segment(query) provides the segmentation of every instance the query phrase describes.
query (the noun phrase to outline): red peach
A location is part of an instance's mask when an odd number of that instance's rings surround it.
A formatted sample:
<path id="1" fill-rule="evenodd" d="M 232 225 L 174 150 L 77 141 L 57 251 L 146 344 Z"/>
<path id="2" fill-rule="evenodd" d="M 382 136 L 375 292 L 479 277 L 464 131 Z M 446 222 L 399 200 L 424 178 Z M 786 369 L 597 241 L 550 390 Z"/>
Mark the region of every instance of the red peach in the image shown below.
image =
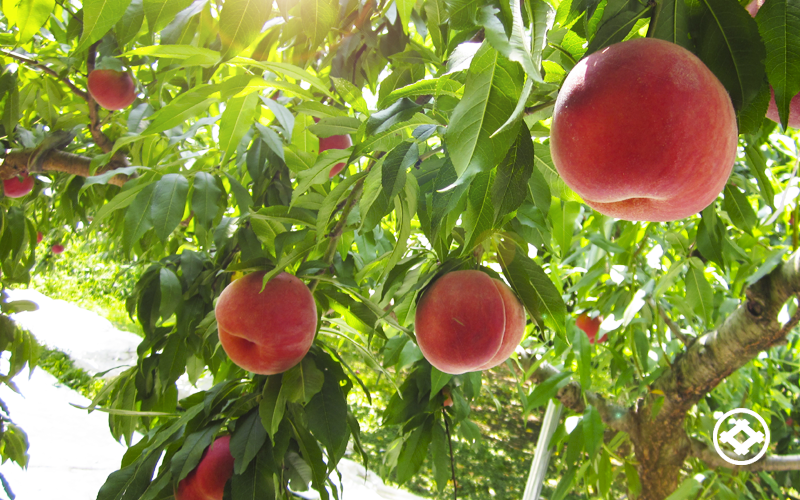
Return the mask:
<path id="1" fill-rule="evenodd" d="M 135 84 L 133 79 L 129 73 L 105 69 L 91 71 L 88 77 L 88 89 L 90 94 L 99 105 L 108 110 L 118 110 L 123 109 L 131 105 L 136 97 Z"/>
<path id="2" fill-rule="evenodd" d="M 39 242 L 40 244 L 43 239 L 43 233 L 40 231 L 38 231 L 37 234 L 37 245 Z"/>
<path id="3" fill-rule="evenodd" d="M 684 218 L 700 211 L 714 201 L 726 183 L 734 163 L 738 138 L 736 118 L 730 97 L 715 75 L 692 53 L 676 44 L 652 38 L 644 38 L 621 42 L 596 52 L 581 60 L 568 75 L 556 100 L 551 131 L 551 150 L 554 163 L 563 180 L 591 207 L 603 214 L 628 220 L 651 221 L 669 221 Z"/>
<path id="4" fill-rule="evenodd" d="M 65 248 L 63 245 L 59 244 L 55 244 L 51 246 L 51 249 L 52 253 L 56 254 L 60 254 L 64 252 Z"/>
<path id="5" fill-rule="evenodd" d="M 604 343 L 607 339 L 607 335 L 605 334 L 597 340 L 597 335 L 600 326 L 603 320 L 602 316 L 591 318 L 586 314 L 581 314 L 576 320 L 576 326 L 585 332 L 589 339 L 589 343 Z"/>
<path id="6" fill-rule="evenodd" d="M 233 474 L 234 460 L 230 452 L 230 436 L 226 435 L 216 439 L 206 451 L 197 467 L 179 482 L 175 496 L 175 500 L 222 500 L 224 491 L 225 485 Z"/>
<path id="7" fill-rule="evenodd" d="M 417 307 L 415 319 L 415 328 L 418 345 L 426 359 L 435 367 L 445 373 L 456 374 L 487 369 L 504 362 L 519 344 L 525 330 L 525 313 L 524 308 L 508 286 L 480 271 L 466 270 L 448 273 L 434 282 L 421 298 Z"/>
<path id="8" fill-rule="evenodd" d="M 301 280 L 285 272 L 274 277 L 262 288 L 264 272 L 256 272 L 243 277 L 229 284 L 220 296 L 215 309 L 220 343 L 233 362 L 244 369 L 259 374 L 273 374 L 280 373 L 296 365 L 307 353 L 313 341 L 317 324 L 317 309 L 312 293 Z"/>
<path id="9" fill-rule="evenodd" d="M 4 180 L 3 184 L 5 195 L 10 198 L 19 198 L 28 194 L 33 190 L 34 184 L 34 178 L 24 173 L 23 175 L 17 176 Z"/>

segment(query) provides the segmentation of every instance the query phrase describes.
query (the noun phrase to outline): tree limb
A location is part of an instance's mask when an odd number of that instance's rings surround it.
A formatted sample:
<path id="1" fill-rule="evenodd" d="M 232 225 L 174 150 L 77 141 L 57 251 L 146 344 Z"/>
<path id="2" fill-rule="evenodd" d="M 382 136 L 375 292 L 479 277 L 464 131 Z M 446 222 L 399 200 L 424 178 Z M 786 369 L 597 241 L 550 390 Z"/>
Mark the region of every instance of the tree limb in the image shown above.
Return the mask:
<path id="1" fill-rule="evenodd" d="M 93 175 L 90 170 L 91 158 L 58 150 L 54 150 L 45 156 L 41 166 L 43 171 L 56 171 L 86 177 Z M 31 157 L 35 150 L 9 152 L 0 166 L 0 181 L 28 173 L 28 167 Z M 111 178 L 107 183 L 121 186 L 129 179 L 128 175 L 120 174 Z M 95 173 L 96 175 L 125 166 L 113 159 L 106 167 Z"/>
<path id="2" fill-rule="evenodd" d="M 682 417 L 691 407 L 729 375 L 743 366 L 761 352 L 785 341 L 786 334 L 800 321 L 800 312 L 785 325 L 781 325 L 776 319 L 785 302 L 800 292 L 800 252 L 795 252 L 787 261 L 747 289 L 745 301 L 724 322 L 716 331 L 709 332 L 696 339 L 675 361 L 672 368 L 663 373 L 654 383 L 654 387 L 663 391 L 667 399 L 659 417 Z"/>
<path id="3" fill-rule="evenodd" d="M 586 406 L 584 400 L 597 409 L 604 423 L 613 430 L 630 433 L 633 423 L 629 409 L 608 401 L 604 396 L 590 391 L 583 391 L 579 382 L 573 380 L 559 390 L 556 397 L 565 407 L 577 413 L 584 413 Z M 562 373 L 548 362 L 543 362 L 535 371 L 531 378 L 537 384 Z"/>
<path id="4" fill-rule="evenodd" d="M 735 471 L 749 471 L 753 472 L 764 471 L 791 471 L 800 470 L 800 455 L 780 455 L 766 456 L 751 464 L 747 465 L 735 465 L 728 462 L 718 455 L 717 452 L 698 440 L 692 440 L 692 455 L 700 459 L 713 468 L 723 467 Z"/>

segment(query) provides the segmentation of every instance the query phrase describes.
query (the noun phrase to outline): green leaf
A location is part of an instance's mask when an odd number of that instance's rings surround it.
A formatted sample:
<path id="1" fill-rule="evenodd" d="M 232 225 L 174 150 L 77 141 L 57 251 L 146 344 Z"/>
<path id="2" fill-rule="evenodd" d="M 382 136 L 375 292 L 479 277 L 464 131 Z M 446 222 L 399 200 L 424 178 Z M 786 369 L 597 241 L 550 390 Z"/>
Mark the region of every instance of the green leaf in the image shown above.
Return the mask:
<path id="1" fill-rule="evenodd" d="M 286 403 L 285 397 L 281 390 L 282 374 L 269 376 L 262 392 L 262 399 L 259 404 L 259 414 L 263 426 L 272 440 L 275 441 L 275 436 L 285 413 Z"/>
<path id="2" fill-rule="evenodd" d="M 492 204 L 494 208 L 494 223 L 496 224 L 506 215 L 516 210 L 526 198 L 528 193 L 528 184 L 534 170 L 534 148 L 527 125 L 521 125 L 518 137 L 497 169 L 497 174 L 492 189 Z"/>
<path id="3" fill-rule="evenodd" d="M 272 449 L 269 447 L 263 447 L 257 454 L 244 472 L 235 474 L 231 478 L 231 498 L 236 499 L 246 499 L 275 500 L 275 488 L 273 475 L 279 472 L 272 456 Z"/>
<path id="4" fill-rule="evenodd" d="M 592 39 L 587 48 L 586 55 L 613 44 L 624 40 L 638 20 L 648 16 L 651 9 L 648 3 L 637 0 L 609 0 L 603 12 L 602 18 Z"/>
<path id="5" fill-rule="evenodd" d="M 156 235 L 165 243 L 174 229 L 180 223 L 185 209 L 189 185 L 187 180 L 182 174 L 167 174 L 155 183 L 150 213 Z"/>
<path id="6" fill-rule="evenodd" d="M 153 227 L 151 215 L 151 205 L 154 198 L 155 187 L 155 183 L 145 185 L 135 196 L 135 198 L 128 208 L 125 217 L 123 235 L 123 243 L 126 249 L 130 249 L 141 237 L 146 231 Z"/>
<path id="7" fill-rule="evenodd" d="M 571 247 L 575 230 L 575 222 L 580 212 L 581 207 L 579 203 L 572 201 L 563 201 L 550 209 L 548 215 L 553 227 L 553 236 L 559 245 L 561 257 L 564 258 L 568 255 Z"/>
<path id="8" fill-rule="evenodd" d="M 726 237 L 725 226 L 718 220 L 713 204 L 702 211 L 702 220 L 698 226 L 697 237 L 697 248 L 704 257 L 717 263 L 724 270 L 726 266 L 723 251 L 723 245 Z"/>
<path id="9" fill-rule="evenodd" d="M 452 375 L 442 372 L 435 367 L 432 367 L 431 372 L 431 379 L 430 400 L 434 399 L 445 385 L 452 379 Z"/>
<path id="10" fill-rule="evenodd" d="M 566 201 L 581 201 L 580 197 L 571 190 L 564 182 L 558 173 L 553 162 L 549 146 L 547 144 L 535 147 L 534 153 L 535 159 L 535 165 L 547 182 L 554 196 Z"/>
<path id="11" fill-rule="evenodd" d="M 234 458 L 234 469 L 236 474 L 242 474 L 247 468 L 250 463 L 256 456 L 267 440 L 267 434 L 262 423 L 257 409 L 253 409 L 245 415 L 241 417 L 237 420 L 236 428 L 231 438 L 230 445 L 230 449 L 231 453 Z"/>
<path id="12" fill-rule="evenodd" d="M 702 480 L 698 481 L 696 477 L 687 477 L 673 493 L 668 496 L 666 500 L 685 500 L 695 498 L 702 489 Z"/>
<path id="13" fill-rule="evenodd" d="M 222 43 L 222 50 L 223 58 L 227 59 L 241 52 L 253 42 L 254 42 L 261 32 L 262 28 L 269 18 L 273 3 L 256 0 L 226 0 L 219 15 L 219 30 Z"/>
<path id="14" fill-rule="evenodd" d="M 724 189 L 724 208 L 734 225 L 750 234 L 757 223 L 756 215 L 746 196 L 735 185 L 728 183 Z"/>
<path id="15" fill-rule="evenodd" d="M 328 34 L 335 24 L 338 17 L 338 4 L 335 4 L 329 0 L 300 0 L 300 16 L 303 20 L 303 31 L 309 39 L 311 43 L 311 50 L 314 51 L 326 41 Z"/>
<path id="16" fill-rule="evenodd" d="M 552 398 L 555 397 L 559 389 L 568 383 L 568 378 L 572 375 L 568 372 L 562 372 L 549 378 L 535 387 L 528 397 L 528 404 L 524 411 L 528 412 L 545 404 Z"/>
<path id="17" fill-rule="evenodd" d="M 628 490 L 630 491 L 634 498 L 638 497 L 642 490 L 641 482 L 639 476 L 637 468 L 632 464 L 626 461 L 624 464 L 624 468 L 626 476 Z"/>
<path id="18" fill-rule="evenodd" d="M 155 468 L 160 458 L 161 453 L 151 453 L 146 455 L 143 460 L 139 460 L 110 474 L 103 485 L 100 489 L 97 496 L 97 500 L 124 500 L 134 498 L 139 498 L 149 485 Z"/>
<path id="19" fill-rule="evenodd" d="M 519 66 L 503 57 L 485 41 L 472 60 L 466 81 L 464 96 L 454 110 L 445 135 L 445 141 L 458 178 L 468 177 L 478 172 L 492 169 L 502 160 L 517 134 L 516 128 L 509 129 L 497 135 L 492 136 L 506 121 L 513 111 L 521 93 L 522 75 Z"/>
<path id="20" fill-rule="evenodd" d="M 697 314 L 702 317 L 706 324 L 710 325 L 713 312 L 713 290 L 705 277 L 703 271 L 698 269 L 694 266 L 690 265 L 686 274 L 685 280 L 686 290 L 686 298 L 689 303 Z"/>
<path id="21" fill-rule="evenodd" d="M 333 97 L 331 91 L 321 80 L 305 70 L 297 66 L 288 63 L 278 62 L 257 61 L 241 57 L 237 57 L 227 62 L 233 65 L 252 66 L 273 72 L 277 74 L 304 81 L 308 83 L 329 97 Z"/>
<path id="22" fill-rule="evenodd" d="M 287 401 L 297 403 L 307 404 L 322 388 L 324 380 L 324 374 L 316 366 L 311 358 L 305 357 L 301 362 L 284 373 L 283 377 L 281 390 Z"/>
<path id="23" fill-rule="evenodd" d="M 604 431 L 605 427 L 598 411 L 594 406 L 589 406 L 584 413 L 582 423 L 585 442 L 585 450 L 592 459 L 602 445 L 604 438 Z"/>
<path id="24" fill-rule="evenodd" d="M 21 45 L 27 44 L 46 22 L 50 16 L 55 6 L 55 0 L 21 0 L 16 5 L 13 0 L 10 2 L 3 2 L 3 7 L 9 22 L 15 24 L 19 28 L 18 43 Z M 7 7 L 11 7 L 10 12 Z"/>
<path id="25" fill-rule="evenodd" d="M 197 223 L 210 230 L 212 222 L 217 212 L 220 199 L 223 193 L 219 187 L 214 176 L 206 172 L 196 172 L 193 182 L 193 191 L 191 205 Z"/>
<path id="26" fill-rule="evenodd" d="M 246 213 L 250 207 L 254 205 L 252 198 L 247 188 L 246 188 L 234 177 L 227 172 L 223 172 L 230 183 L 231 190 L 235 197 L 241 213 Z"/>
<path id="27" fill-rule="evenodd" d="M 325 373 L 322 388 L 311 400 L 305 408 L 309 429 L 314 435 L 326 448 L 330 458 L 329 469 L 333 469 L 344 454 L 349 435 L 349 430 L 347 424 L 347 402 L 340 381 L 347 379 L 342 369 L 341 365 L 335 362 L 326 353 L 320 353 L 315 358 L 320 368 Z"/>
<path id="28" fill-rule="evenodd" d="M 127 182 L 122 191 L 120 192 L 106 204 L 102 205 L 94 217 L 90 226 L 90 230 L 95 230 L 100 226 L 100 222 L 106 218 L 113 211 L 129 206 L 134 200 L 138 193 L 150 184 L 142 183 L 136 184 Z"/>
<path id="29" fill-rule="evenodd" d="M 441 55 L 445 47 L 445 41 L 441 29 L 441 25 L 446 22 L 447 14 L 445 10 L 445 4 L 444 0 L 424 0 L 424 9 L 426 15 L 428 28 L 431 39 L 436 50 L 436 55 Z"/>
<path id="30" fill-rule="evenodd" d="M 652 37 L 668 41 L 679 45 L 691 51 L 694 48 L 689 38 L 689 30 L 685 0 L 660 0 L 656 2 L 655 11 L 651 20 Z"/>
<path id="31" fill-rule="evenodd" d="M 361 120 L 351 117 L 330 117 L 328 118 L 323 118 L 320 122 L 308 127 L 309 130 L 320 138 L 324 138 L 339 135 L 352 134 L 356 133 L 361 125 Z"/>
<path id="32" fill-rule="evenodd" d="M 800 5 L 796 1 L 784 0 L 769 0 L 759 9 L 756 20 L 766 51 L 765 66 L 769 82 L 773 89 L 782 127 L 787 128 L 791 100 L 800 92 Z"/>
<path id="33" fill-rule="evenodd" d="M 448 75 L 443 75 L 442 77 L 433 79 L 421 80 L 400 88 L 394 90 L 378 102 L 379 108 L 384 108 L 401 99 L 429 95 L 431 95 L 436 98 L 442 95 L 460 99 L 463 94 L 462 90 L 463 84 L 453 79 Z"/>
<path id="34" fill-rule="evenodd" d="M 257 110 L 256 105 L 258 98 L 257 94 L 253 93 L 246 96 L 228 100 L 226 107 L 221 117 L 219 133 L 219 148 L 223 155 L 223 161 L 229 160 L 238 147 L 247 132 L 253 125 Z"/>
<path id="35" fill-rule="evenodd" d="M 331 77 L 331 79 L 337 92 L 352 108 L 361 113 L 367 115 L 369 114 L 369 109 L 367 104 L 362 95 L 361 90 L 348 80 L 341 78 Z"/>
<path id="36" fill-rule="evenodd" d="M 447 435 L 444 429 L 440 423 L 436 422 L 433 426 L 432 431 L 432 439 L 430 445 L 432 456 L 432 464 L 434 476 L 438 491 L 441 493 L 446 486 L 451 476 L 450 448 Z"/>
<path id="37" fill-rule="evenodd" d="M 177 14 L 184 9 L 191 5 L 192 0 L 143 0 L 143 7 L 145 16 L 147 19 L 150 32 L 155 33 L 160 31 L 166 27 L 170 22 L 174 20 Z"/>
<path id="38" fill-rule="evenodd" d="M 761 196 L 765 203 L 774 210 L 775 208 L 774 202 L 775 194 L 774 189 L 770 180 L 766 173 L 767 166 L 765 156 L 757 147 L 748 144 L 745 148 L 745 155 L 748 166 L 756 178 L 761 192 Z"/>
<path id="39" fill-rule="evenodd" d="M 159 276 L 159 280 L 161 291 L 160 315 L 163 320 L 170 318 L 182 301 L 182 289 L 180 281 L 175 273 L 167 267 L 162 267 Z"/>
<path id="40" fill-rule="evenodd" d="M 218 433 L 222 425 L 222 422 L 218 422 L 187 436 L 180 450 L 176 452 L 171 461 L 170 466 L 172 474 L 176 481 L 180 481 L 196 468 L 200 461 L 204 452 L 212 443 L 216 434 Z"/>
<path id="41" fill-rule="evenodd" d="M 756 96 L 761 87 L 765 75 L 764 62 L 766 52 L 755 22 L 744 8 L 728 0 L 696 0 L 701 12 L 696 21 L 698 35 L 696 39 L 697 55 L 719 79 L 730 95 L 735 109 L 738 110 L 748 105 Z"/>
<path id="42" fill-rule="evenodd" d="M 210 98 L 200 94 L 185 94 L 180 96 L 159 110 L 150 117 L 150 124 L 141 135 L 155 134 L 160 133 L 175 127 L 184 125 L 188 122 L 207 110 L 218 99 Z"/>
<path id="43" fill-rule="evenodd" d="M 416 474 L 421 467 L 428 453 L 428 447 L 432 439 L 433 419 L 429 417 L 422 426 L 417 427 L 411 434 L 408 439 L 404 442 L 398 458 L 396 472 L 396 480 L 398 484 L 403 484 Z"/>
<path id="44" fill-rule="evenodd" d="M 507 240 L 500 247 L 497 255 L 503 270 L 504 275 L 516 293 L 521 299 L 531 317 L 543 328 L 543 322 L 562 337 L 566 337 L 566 305 L 558 290 L 541 267 L 526 255 L 512 242 Z"/>
<path id="45" fill-rule="evenodd" d="M 122 18 L 131 0 L 87 0 L 83 2 L 83 29 L 81 38 L 77 47 L 75 48 L 74 53 L 79 53 L 87 49 L 90 45 L 99 40 Z"/>
<path id="46" fill-rule="evenodd" d="M 359 172 L 358 174 L 349 176 L 342 180 L 326 197 L 319 209 L 316 219 L 316 226 L 317 234 L 321 235 L 325 234 L 329 223 L 337 207 L 346 197 L 349 192 L 350 187 L 365 176 L 366 172 Z"/>
<path id="47" fill-rule="evenodd" d="M 298 415 L 292 415 L 290 422 L 294 433 L 294 437 L 300 447 L 303 457 L 311 468 L 312 472 L 312 483 L 314 487 L 320 495 L 321 500 L 328 500 L 328 495 L 325 487 L 326 471 L 326 467 L 322 457 L 322 453 L 316 441 L 307 428 L 304 427 L 301 420 Z M 343 419 L 342 423 L 346 428 L 346 423 Z"/>
<path id="48" fill-rule="evenodd" d="M 169 336 L 166 344 L 158 359 L 158 376 L 163 388 L 174 384 L 177 380 L 185 371 L 188 351 L 187 346 L 183 339 L 178 334 Z"/>
<path id="49" fill-rule="evenodd" d="M 461 255 L 467 255 L 479 244 L 492 234 L 495 210 L 492 203 L 493 186 L 495 175 L 493 170 L 479 173 L 471 182 L 467 198 L 468 202 L 467 209 L 462 218 L 462 224 L 466 232 L 465 241 Z"/>
<path id="50" fill-rule="evenodd" d="M 591 346 L 587 335 L 579 328 L 573 328 L 573 348 L 575 352 L 578 363 L 578 369 L 580 376 L 580 381 L 583 391 L 588 391 L 591 387 L 591 375 L 592 371 L 591 360 Z"/>
<path id="51" fill-rule="evenodd" d="M 171 45 L 155 45 L 135 48 L 123 54 L 123 56 L 149 56 L 159 58 L 163 58 L 185 60 L 190 59 L 194 63 L 201 66 L 208 66 L 216 64 L 220 58 L 219 52 L 210 49 L 188 45 Z M 183 95 L 197 95 L 193 93 Z"/>

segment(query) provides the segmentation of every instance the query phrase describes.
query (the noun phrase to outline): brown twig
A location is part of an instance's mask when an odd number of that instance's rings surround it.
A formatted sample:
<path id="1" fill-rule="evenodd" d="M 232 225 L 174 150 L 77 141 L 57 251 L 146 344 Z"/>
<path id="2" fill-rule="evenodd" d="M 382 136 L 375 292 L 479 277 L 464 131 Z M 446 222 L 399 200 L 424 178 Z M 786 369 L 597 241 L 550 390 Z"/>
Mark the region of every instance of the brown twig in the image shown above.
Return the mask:
<path id="1" fill-rule="evenodd" d="M 57 72 L 40 62 L 34 59 L 31 59 L 20 54 L 2 49 L 0 49 L 0 53 L 6 56 L 21 62 L 29 66 L 35 67 L 56 78 L 67 86 L 77 95 L 88 102 L 89 100 L 89 94 L 80 89 L 65 76 L 61 76 Z"/>
<path id="2" fill-rule="evenodd" d="M 655 309 L 662 318 L 672 334 L 680 340 L 684 345 L 688 345 L 691 339 L 685 335 L 681 330 L 679 326 L 670 318 L 666 314 L 655 302 L 653 299 L 649 298 L 648 297 L 647 302 L 651 307 Z"/>
<path id="3" fill-rule="evenodd" d="M 457 487 L 455 469 L 455 459 L 452 447 L 452 439 L 450 431 L 448 422 L 447 415 L 443 415 L 443 419 L 445 424 L 445 430 L 448 441 L 450 458 L 451 464 L 451 475 L 453 483 L 453 496 L 454 500 L 457 500 Z"/>

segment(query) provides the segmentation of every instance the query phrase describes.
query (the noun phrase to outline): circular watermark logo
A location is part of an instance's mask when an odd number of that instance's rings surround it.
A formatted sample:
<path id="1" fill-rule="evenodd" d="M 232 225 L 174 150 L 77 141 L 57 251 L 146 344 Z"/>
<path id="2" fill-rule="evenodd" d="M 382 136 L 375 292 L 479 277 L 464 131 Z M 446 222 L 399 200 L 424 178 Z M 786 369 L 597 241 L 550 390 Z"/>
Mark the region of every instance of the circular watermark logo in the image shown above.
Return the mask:
<path id="1" fill-rule="evenodd" d="M 722 459 L 734 465 L 746 465 L 756 462 L 766 453 L 770 440 L 770 431 L 764 419 L 754 411 L 742 407 L 728 412 L 718 419 L 714 429 L 713 438 L 715 449 Z M 750 453 L 754 446 L 761 444 L 761 450 L 752 458 L 745 460 L 736 460 L 722 450 L 720 443 L 730 445 L 737 456 L 744 456 Z M 761 425 L 763 432 L 754 429 L 751 425 L 756 419 Z M 746 414 L 755 418 L 750 420 L 746 418 L 729 418 L 740 414 Z M 720 431 L 723 424 L 730 427 L 726 430 Z M 743 441 L 738 437 L 741 433 L 744 437 Z"/>

